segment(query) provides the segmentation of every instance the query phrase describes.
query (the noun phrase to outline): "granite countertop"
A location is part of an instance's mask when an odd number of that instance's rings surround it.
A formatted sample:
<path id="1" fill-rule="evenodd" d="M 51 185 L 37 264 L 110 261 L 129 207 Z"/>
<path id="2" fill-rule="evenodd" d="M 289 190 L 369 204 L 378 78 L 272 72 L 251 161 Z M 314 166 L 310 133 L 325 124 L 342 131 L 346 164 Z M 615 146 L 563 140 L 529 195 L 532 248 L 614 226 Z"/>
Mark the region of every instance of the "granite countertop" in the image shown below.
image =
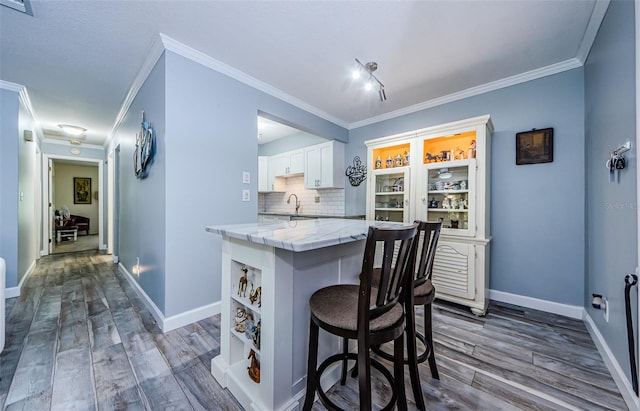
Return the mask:
<path id="1" fill-rule="evenodd" d="M 366 239 L 369 226 L 390 227 L 397 227 L 400 223 L 394 223 L 365 220 L 337 219 L 321 218 L 323 219 L 287 221 L 274 221 L 255 223 L 229 225 L 207 226 L 206 231 L 224 236 L 297 252 L 306 251 Z"/>

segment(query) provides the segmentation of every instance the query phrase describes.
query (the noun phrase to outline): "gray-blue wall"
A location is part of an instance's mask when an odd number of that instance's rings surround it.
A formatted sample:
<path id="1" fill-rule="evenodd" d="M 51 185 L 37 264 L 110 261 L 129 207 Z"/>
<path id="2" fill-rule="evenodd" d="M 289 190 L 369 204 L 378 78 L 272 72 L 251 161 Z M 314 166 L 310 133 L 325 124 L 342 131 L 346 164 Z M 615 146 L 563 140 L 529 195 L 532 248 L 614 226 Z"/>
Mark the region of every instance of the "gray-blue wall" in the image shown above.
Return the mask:
<path id="1" fill-rule="evenodd" d="M 141 271 L 136 281 L 158 308 L 161 312 L 165 313 L 165 289 L 167 240 L 166 239 L 166 199 L 165 180 L 167 157 L 165 146 L 165 75 L 164 56 L 162 56 L 149 75 L 133 101 L 114 139 L 116 145 L 120 144 L 119 179 L 119 260 L 131 274 L 138 256 L 140 260 Z M 137 179 L 134 173 L 133 162 L 133 155 L 135 148 L 136 136 L 140 130 L 142 110 L 146 119 L 155 130 L 155 154 L 146 179 Z"/>
<path id="2" fill-rule="evenodd" d="M 352 130 L 346 156 L 349 162 L 355 155 L 366 158 L 365 140 L 404 132 L 486 114 L 490 114 L 495 130 L 492 136 L 491 189 L 491 256 L 490 289 L 566 304 L 582 306 L 584 298 L 584 244 L 585 240 L 584 219 L 584 117 L 583 70 L 579 68 L 469 98 Z M 554 161 L 549 163 L 516 166 L 515 161 L 515 135 L 518 131 L 554 127 Z M 346 214 L 361 214 L 365 212 L 366 187 L 362 185 L 356 188 L 346 185 Z"/>
<path id="3" fill-rule="evenodd" d="M 279 154 L 284 152 L 298 149 L 317 144 L 325 143 L 327 140 L 323 138 L 305 133 L 299 133 L 294 135 L 276 140 L 272 142 L 258 145 L 258 155 L 263 156 L 269 156 Z"/>
<path id="4" fill-rule="evenodd" d="M 19 144 L 18 140 L 19 100 L 19 93 L 0 88 L 0 213 L 0 256 L 6 260 L 6 288 L 17 286 L 19 280 L 18 274 L 18 174 Z"/>
<path id="5" fill-rule="evenodd" d="M 633 273 L 637 264 L 637 208 L 636 189 L 637 179 L 636 136 L 635 78 L 634 3 L 629 1 L 612 1 L 609 7 L 585 65 L 585 86 L 586 180 L 586 223 L 587 229 L 585 306 L 612 352 L 630 380 L 630 373 L 626 335 L 624 296 L 624 276 L 628 273 Z M 631 141 L 632 150 L 626 153 L 627 168 L 620 173 L 619 182 L 609 182 L 609 173 L 605 167 L 610 151 L 626 141 Z M 601 312 L 592 308 L 590 302 L 592 293 L 599 293 L 609 298 L 610 319 L 607 324 Z M 632 291 L 632 313 L 636 314 L 638 287 Z"/>
<path id="6" fill-rule="evenodd" d="M 253 222 L 257 221 L 257 114 L 263 112 L 299 126 L 303 130 L 324 138 L 346 140 L 348 135 L 347 130 L 172 52 L 166 51 L 165 55 L 166 65 L 166 241 L 166 279 L 167 295 L 165 315 L 173 315 L 221 300 L 221 242 L 219 236 L 206 233 L 203 228 L 208 225 Z M 241 202 L 243 189 L 251 189 L 251 202 Z M 251 184 L 242 184 L 242 171 L 250 171 Z"/>

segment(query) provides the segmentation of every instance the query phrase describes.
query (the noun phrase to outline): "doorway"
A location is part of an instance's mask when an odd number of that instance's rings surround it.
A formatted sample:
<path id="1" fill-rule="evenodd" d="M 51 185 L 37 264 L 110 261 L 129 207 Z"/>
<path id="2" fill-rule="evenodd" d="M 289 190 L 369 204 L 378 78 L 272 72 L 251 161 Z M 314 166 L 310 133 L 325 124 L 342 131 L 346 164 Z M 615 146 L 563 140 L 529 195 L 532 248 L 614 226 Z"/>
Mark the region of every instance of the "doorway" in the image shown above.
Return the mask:
<path id="1" fill-rule="evenodd" d="M 43 160 L 43 197 L 49 199 L 43 210 L 43 246 L 42 255 L 104 249 L 103 240 L 103 226 L 102 222 L 103 210 L 103 160 L 81 159 L 49 155 L 44 155 Z"/>

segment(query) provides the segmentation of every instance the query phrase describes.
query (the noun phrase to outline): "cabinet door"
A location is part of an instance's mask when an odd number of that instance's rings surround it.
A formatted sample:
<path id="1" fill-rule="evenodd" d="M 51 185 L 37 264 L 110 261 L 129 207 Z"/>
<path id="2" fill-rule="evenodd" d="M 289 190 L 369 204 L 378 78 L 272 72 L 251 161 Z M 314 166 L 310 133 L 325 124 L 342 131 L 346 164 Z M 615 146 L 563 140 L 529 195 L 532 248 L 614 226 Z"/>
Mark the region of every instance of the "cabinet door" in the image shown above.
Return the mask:
<path id="1" fill-rule="evenodd" d="M 268 156 L 258 156 L 258 192 L 267 192 L 272 190 L 269 183 L 268 166 Z"/>
<path id="2" fill-rule="evenodd" d="M 315 189 L 319 188 L 319 184 L 322 177 L 322 151 L 320 146 L 312 146 L 305 149 L 305 188 L 310 189 Z"/>
<path id="3" fill-rule="evenodd" d="M 344 160 L 344 146 L 341 142 L 332 141 L 305 148 L 305 188 L 310 189 L 335 188 L 344 188 L 344 178 L 343 174 Z"/>
<path id="4" fill-rule="evenodd" d="M 433 285 L 435 286 L 437 294 L 444 294 L 469 300 L 475 299 L 475 245 L 466 243 L 459 243 L 440 240 L 438 244 L 433 265 L 432 278 Z"/>
<path id="5" fill-rule="evenodd" d="M 382 170 L 377 170 L 373 172 L 373 182 L 374 194 L 372 199 L 373 203 L 369 205 L 372 211 L 368 215 L 378 221 L 386 221 L 410 223 L 410 183 L 409 179 L 410 173 L 408 168 L 404 167 L 403 168 Z"/>
<path id="6" fill-rule="evenodd" d="M 289 152 L 289 159 L 288 174 L 297 174 L 304 173 L 304 167 L 305 159 L 304 150 L 300 149 L 302 150 L 297 150 Z"/>
<path id="7" fill-rule="evenodd" d="M 429 221 L 442 221 L 442 234 L 471 237 L 476 235 L 476 159 L 465 159 L 446 162 L 434 163 L 424 165 L 421 191 L 422 208 L 421 217 Z"/>
<path id="8" fill-rule="evenodd" d="M 287 172 L 289 161 L 289 157 L 288 153 L 284 153 L 276 155 L 269 157 L 269 166 L 273 173 L 274 177 L 285 176 Z"/>

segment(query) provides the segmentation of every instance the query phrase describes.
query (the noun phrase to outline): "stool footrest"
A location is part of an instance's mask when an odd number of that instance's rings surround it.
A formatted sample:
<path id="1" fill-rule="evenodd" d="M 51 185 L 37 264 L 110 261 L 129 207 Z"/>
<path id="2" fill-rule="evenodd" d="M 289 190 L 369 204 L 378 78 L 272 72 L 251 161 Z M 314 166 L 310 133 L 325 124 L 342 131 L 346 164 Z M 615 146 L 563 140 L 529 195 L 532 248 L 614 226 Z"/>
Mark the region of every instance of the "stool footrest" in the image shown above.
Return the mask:
<path id="1" fill-rule="evenodd" d="M 357 353 L 340 353 L 331 356 L 324 360 L 318 367 L 316 377 L 316 387 L 318 395 L 324 406 L 331 410 L 343 410 L 331 401 L 321 387 L 320 383 L 323 372 L 332 364 L 339 361 L 348 360 L 355 360 L 357 365 L 358 356 Z M 395 381 L 393 376 L 389 370 L 380 362 L 370 357 L 371 366 L 377 369 L 387 380 L 392 391 L 392 395 L 390 401 L 379 411 L 389 411 L 393 409 L 396 403 L 398 394 L 395 385 Z"/>

